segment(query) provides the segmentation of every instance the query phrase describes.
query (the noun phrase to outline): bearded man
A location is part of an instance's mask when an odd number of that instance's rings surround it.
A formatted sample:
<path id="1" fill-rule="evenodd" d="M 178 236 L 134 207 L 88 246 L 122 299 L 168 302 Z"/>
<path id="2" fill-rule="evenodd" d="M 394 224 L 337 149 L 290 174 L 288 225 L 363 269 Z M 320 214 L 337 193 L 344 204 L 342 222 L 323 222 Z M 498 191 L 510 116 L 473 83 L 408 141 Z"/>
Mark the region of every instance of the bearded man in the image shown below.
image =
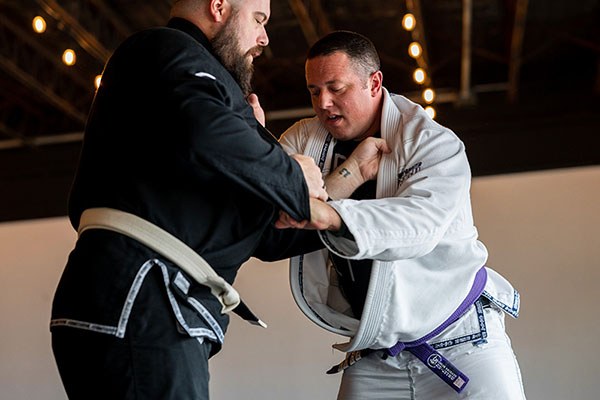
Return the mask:
<path id="1" fill-rule="evenodd" d="M 69 199 L 68 215 L 79 236 L 65 268 L 54 297 L 51 320 L 52 348 L 64 386 L 70 399 L 208 399 L 208 358 L 220 350 L 229 319 L 226 313 L 240 303 L 231 285 L 241 264 L 250 257 L 281 211 L 298 220 L 310 220 L 309 197 L 326 199 L 320 172 L 310 157 L 289 157 L 254 117 L 253 109 L 246 100 L 251 90 L 252 62 L 269 42 L 265 27 L 270 15 L 270 0 L 175 0 L 168 26 L 140 31 L 120 45 L 107 64 L 88 119 L 78 168 Z"/>

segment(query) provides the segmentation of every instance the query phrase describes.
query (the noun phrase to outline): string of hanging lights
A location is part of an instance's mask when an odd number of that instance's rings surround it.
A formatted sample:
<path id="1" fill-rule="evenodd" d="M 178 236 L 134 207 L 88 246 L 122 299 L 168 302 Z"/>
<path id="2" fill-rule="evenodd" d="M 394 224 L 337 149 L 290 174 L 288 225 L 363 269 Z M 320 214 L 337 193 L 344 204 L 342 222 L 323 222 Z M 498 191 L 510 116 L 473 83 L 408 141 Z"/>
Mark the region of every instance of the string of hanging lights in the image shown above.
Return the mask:
<path id="1" fill-rule="evenodd" d="M 32 20 L 32 27 L 34 31 L 39 34 L 45 33 L 48 28 L 48 25 L 45 19 L 41 15 L 36 15 Z M 61 56 L 62 61 L 66 66 L 71 67 L 75 65 L 77 61 L 77 55 L 74 49 L 68 48 L 64 50 Z M 99 88 L 101 80 L 101 76 L 100 74 L 95 77 L 94 82 L 95 89 Z"/>
<path id="2" fill-rule="evenodd" d="M 432 105 L 436 97 L 436 93 L 431 87 L 431 79 L 428 73 L 428 67 L 427 62 L 424 56 L 423 44 L 421 44 L 422 38 L 424 37 L 422 23 L 415 15 L 415 11 L 419 16 L 420 13 L 418 0 L 406 0 L 408 12 L 402 17 L 402 26 L 406 31 L 411 33 L 412 41 L 408 47 L 408 54 L 416 61 L 418 66 L 414 71 L 412 77 L 415 82 L 424 88 L 422 92 L 422 100 L 426 104 L 425 109 L 432 119 L 437 115 L 435 109 Z M 38 15 L 32 19 L 32 26 L 34 31 L 39 34 L 43 34 L 49 28 L 46 21 L 42 16 Z M 75 65 L 77 60 L 77 55 L 74 50 L 69 48 L 64 50 L 62 56 L 62 60 L 65 65 L 70 67 Z M 97 74 L 93 83 L 97 90 L 100 85 L 102 76 Z"/>
<path id="3" fill-rule="evenodd" d="M 436 117 L 436 111 L 432 104 L 435 100 L 436 94 L 432 88 L 431 79 L 428 73 L 428 66 L 426 58 L 424 56 L 424 36 L 422 22 L 415 14 L 420 15 L 419 5 L 417 0 L 407 0 L 406 4 L 408 12 L 402 17 L 402 27 L 411 34 L 412 41 L 408 47 L 408 53 L 411 58 L 415 59 L 417 66 L 412 75 L 413 80 L 419 85 L 423 87 L 422 96 L 422 101 L 426 104 L 425 109 L 432 119 Z"/>

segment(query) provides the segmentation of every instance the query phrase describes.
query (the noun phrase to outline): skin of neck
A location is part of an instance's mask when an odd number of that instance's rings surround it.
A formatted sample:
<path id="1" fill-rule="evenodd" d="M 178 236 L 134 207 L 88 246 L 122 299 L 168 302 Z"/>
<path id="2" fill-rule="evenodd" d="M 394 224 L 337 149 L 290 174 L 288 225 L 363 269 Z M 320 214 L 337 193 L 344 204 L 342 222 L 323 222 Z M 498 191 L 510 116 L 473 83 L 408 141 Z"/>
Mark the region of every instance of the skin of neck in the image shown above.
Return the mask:
<path id="1" fill-rule="evenodd" d="M 176 17 L 185 19 L 191 22 L 199 28 L 211 42 L 222 28 L 232 13 L 232 7 L 229 1 L 223 0 L 180 0 L 173 5 L 170 14 L 171 19 Z"/>

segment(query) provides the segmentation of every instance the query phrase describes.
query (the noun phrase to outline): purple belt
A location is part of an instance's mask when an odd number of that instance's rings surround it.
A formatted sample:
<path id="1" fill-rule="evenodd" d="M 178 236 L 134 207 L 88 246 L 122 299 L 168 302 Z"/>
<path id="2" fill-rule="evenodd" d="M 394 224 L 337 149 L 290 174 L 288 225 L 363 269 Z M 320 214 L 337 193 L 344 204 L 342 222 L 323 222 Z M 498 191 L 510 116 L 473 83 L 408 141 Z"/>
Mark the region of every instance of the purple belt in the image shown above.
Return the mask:
<path id="1" fill-rule="evenodd" d="M 484 266 L 477 273 L 472 287 L 467 296 L 450 317 L 434 330 L 425 336 L 415 341 L 409 342 L 399 342 L 390 348 L 384 350 L 384 358 L 397 356 L 401 351 L 406 350 L 413 354 L 420 360 L 433 372 L 443 380 L 457 392 L 460 393 L 467 385 L 469 378 L 438 352 L 430 345 L 427 342 L 439 334 L 463 315 L 472 305 L 476 303 L 478 312 L 483 315 L 480 301 L 478 300 L 484 289 L 487 279 L 487 273 Z M 327 373 L 331 374 L 339 372 L 349 367 L 362 358 L 371 353 L 377 351 L 372 349 L 364 349 L 359 351 L 349 353 L 345 360 L 341 363 L 331 368 Z"/>

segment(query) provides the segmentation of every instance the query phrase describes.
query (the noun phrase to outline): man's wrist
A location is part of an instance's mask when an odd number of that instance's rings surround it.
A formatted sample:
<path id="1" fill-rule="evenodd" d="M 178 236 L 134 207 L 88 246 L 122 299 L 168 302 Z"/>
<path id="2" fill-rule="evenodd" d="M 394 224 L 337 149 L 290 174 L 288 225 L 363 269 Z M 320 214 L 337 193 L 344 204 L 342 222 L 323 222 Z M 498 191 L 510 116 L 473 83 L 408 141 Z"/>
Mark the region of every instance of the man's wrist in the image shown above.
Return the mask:
<path id="1" fill-rule="evenodd" d="M 345 237 L 348 233 L 348 227 L 342 220 L 340 228 L 337 230 L 330 230 L 331 234 L 336 237 Z"/>
<path id="2" fill-rule="evenodd" d="M 364 183 L 364 179 L 363 179 L 357 162 L 352 159 L 348 159 L 326 178 L 326 184 L 330 198 L 334 200 L 343 198 L 347 198 L 359 187 Z"/>

